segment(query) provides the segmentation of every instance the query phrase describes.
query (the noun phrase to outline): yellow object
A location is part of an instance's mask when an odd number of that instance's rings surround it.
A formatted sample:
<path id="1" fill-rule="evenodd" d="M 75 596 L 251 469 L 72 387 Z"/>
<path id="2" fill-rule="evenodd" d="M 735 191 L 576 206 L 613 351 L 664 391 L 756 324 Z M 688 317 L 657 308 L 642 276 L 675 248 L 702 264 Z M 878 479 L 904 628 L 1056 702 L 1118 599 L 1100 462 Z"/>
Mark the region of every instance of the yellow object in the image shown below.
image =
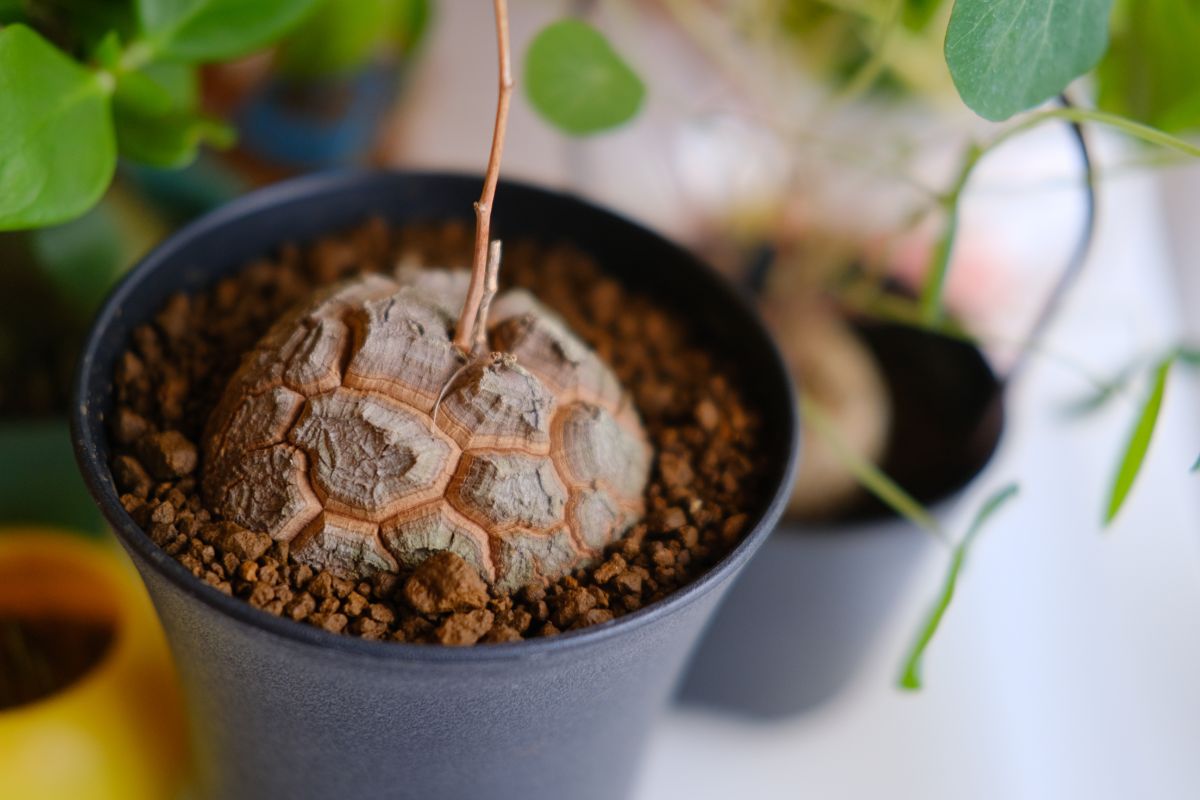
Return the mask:
<path id="1" fill-rule="evenodd" d="M 0 798 L 95 800 L 156 800 L 178 796 L 183 782 L 187 751 L 181 708 L 173 665 L 153 609 L 135 573 L 116 552 L 76 536 L 51 530 L 22 529 L 18 531 L 0 530 L 0 616 L 51 616 L 112 625 L 113 639 L 102 657 L 82 677 L 47 698 L 0 712 Z"/>

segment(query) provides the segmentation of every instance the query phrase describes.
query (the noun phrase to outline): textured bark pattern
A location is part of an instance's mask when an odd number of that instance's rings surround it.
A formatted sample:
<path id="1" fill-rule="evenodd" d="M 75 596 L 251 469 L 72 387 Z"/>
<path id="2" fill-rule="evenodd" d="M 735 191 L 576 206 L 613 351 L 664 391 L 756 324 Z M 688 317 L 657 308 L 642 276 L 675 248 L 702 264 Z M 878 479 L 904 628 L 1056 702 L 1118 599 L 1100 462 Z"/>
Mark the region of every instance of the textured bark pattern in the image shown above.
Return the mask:
<path id="1" fill-rule="evenodd" d="M 212 506 L 240 525 L 292 543 L 291 552 L 302 561 L 350 578 L 414 567 L 436 552 L 456 552 L 498 590 L 511 591 L 531 582 L 557 579 L 594 558 L 641 516 L 651 454 L 639 419 L 609 368 L 530 294 L 517 289 L 498 296 L 492 307 L 489 343 L 496 352 L 470 363 L 452 346 L 453 325 L 467 288 L 466 272 L 403 268 L 391 279 L 374 275 L 325 291 L 310 306 L 283 317 L 243 360 L 211 418 L 205 436 L 204 490 Z"/>

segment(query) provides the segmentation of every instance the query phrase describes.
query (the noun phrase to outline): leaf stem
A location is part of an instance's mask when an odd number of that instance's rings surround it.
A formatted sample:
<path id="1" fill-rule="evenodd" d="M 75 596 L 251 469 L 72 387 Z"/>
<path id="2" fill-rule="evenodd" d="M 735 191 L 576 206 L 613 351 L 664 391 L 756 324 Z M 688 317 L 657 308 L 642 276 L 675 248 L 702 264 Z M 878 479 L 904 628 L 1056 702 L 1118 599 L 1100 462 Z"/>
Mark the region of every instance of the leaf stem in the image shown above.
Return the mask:
<path id="1" fill-rule="evenodd" d="M 933 253 L 921 296 L 923 315 L 927 321 L 936 321 L 944 313 L 941 302 L 958 222 L 958 207 L 966 184 L 982 158 L 1003 144 L 1051 120 L 1065 120 L 1075 124 L 1089 122 L 1113 128 L 1141 141 L 1181 152 L 1194 157 L 1200 157 L 1200 147 L 1157 129 L 1110 113 L 1071 106 L 1036 111 L 1002 132 L 985 145 L 970 145 L 954 184 L 941 200 L 949 216 L 942 236 Z"/>
<path id="2" fill-rule="evenodd" d="M 913 645 L 904 661 L 899 682 L 900 687 L 907 690 L 917 690 L 922 687 L 921 664 L 924 654 L 937 631 L 953 598 L 959 576 L 964 565 L 970 548 L 990 517 L 1004 504 L 1018 493 L 1018 485 L 1008 484 L 988 499 L 980 509 L 963 539 L 955 546 L 942 589 L 921 628 Z"/>
<path id="3" fill-rule="evenodd" d="M 92 71 L 107 95 L 113 93 L 122 76 L 137 70 L 153 61 L 157 54 L 151 42 L 144 39 L 136 39 L 121 51 L 115 63 L 110 67 L 96 66 Z"/>
<path id="4" fill-rule="evenodd" d="M 928 532 L 944 544 L 948 544 L 948 538 L 941 526 L 925 507 L 878 467 L 853 451 L 824 411 L 805 393 L 801 391 L 800 402 L 802 416 L 811 429 L 827 443 L 840 462 L 850 470 L 862 486 L 899 515 Z"/>
<path id="5" fill-rule="evenodd" d="M 933 251 L 930 264 L 921 293 L 920 303 L 923 321 L 932 324 L 943 319 L 945 312 L 941 301 L 944 292 L 954 245 L 959 225 L 961 197 L 976 165 L 990 149 L 971 143 L 968 147 L 953 185 L 938 201 L 947 215 L 945 227 Z"/>
<path id="6" fill-rule="evenodd" d="M 892 39 L 900 24 L 905 0 L 892 0 L 885 15 L 880 24 L 880 29 L 870 56 L 859 68 L 835 98 L 835 105 L 845 104 L 856 98 L 874 85 L 887 64 L 888 49 Z"/>
<path id="7" fill-rule="evenodd" d="M 493 136 L 482 193 L 479 201 L 475 203 L 476 228 L 471 277 L 467 297 L 457 324 L 454 343 L 463 353 L 471 351 L 473 334 L 486 288 L 491 214 L 498 180 L 513 85 L 510 50 L 507 0 L 493 0 L 496 23 L 499 69 L 499 89 Z"/>

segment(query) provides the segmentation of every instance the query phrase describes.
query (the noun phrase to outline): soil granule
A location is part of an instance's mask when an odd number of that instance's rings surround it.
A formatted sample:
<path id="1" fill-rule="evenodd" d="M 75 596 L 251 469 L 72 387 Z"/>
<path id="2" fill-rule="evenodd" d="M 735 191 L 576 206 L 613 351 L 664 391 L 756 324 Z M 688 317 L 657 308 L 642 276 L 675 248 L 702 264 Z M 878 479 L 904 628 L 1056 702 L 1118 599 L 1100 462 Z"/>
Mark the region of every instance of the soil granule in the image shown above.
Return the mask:
<path id="1" fill-rule="evenodd" d="M 512 595 L 493 594 L 459 557 L 448 553 L 432 557 L 415 570 L 355 583 L 291 560 L 286 544 L 220 519 L 204 506 L 197 479 L 203 457 L 195 447 L 210 413 L 242 356 L 280 315 L 318 287 L 366 271 L 390 270 L 400 259 L 414 258 L 425 265 L 469 264 L 472 231 L 460 222 L 392 229 L 374 219 L 347 234 L 328 237 L 305 249 L 286 244 L 274 258 L 257 261 L 198 295 L 175 294 L 150 323 L 137 328 L 115 371 L 115 406 L 109 423 L 113 444 L 112 471 L 125 508 L 154 541 L 202 581 L 268 612 L 332 631 L 374 639 L 466 645 L 539 637 L 609 621 L 664 597 L 702 575 L 741 539 L 758 495 L 760 420 L 739 396 L 733 365 L 716 362 L 682 317 L 605 277 L 591 259 L 572 247 L 519 240 L 506 243 L 501 281 L 531 289 L 607 361 L 634 399 L 657 457 L 646 493 L 647 515 L 597 562 L 547 586 L 531 585 Z"/>

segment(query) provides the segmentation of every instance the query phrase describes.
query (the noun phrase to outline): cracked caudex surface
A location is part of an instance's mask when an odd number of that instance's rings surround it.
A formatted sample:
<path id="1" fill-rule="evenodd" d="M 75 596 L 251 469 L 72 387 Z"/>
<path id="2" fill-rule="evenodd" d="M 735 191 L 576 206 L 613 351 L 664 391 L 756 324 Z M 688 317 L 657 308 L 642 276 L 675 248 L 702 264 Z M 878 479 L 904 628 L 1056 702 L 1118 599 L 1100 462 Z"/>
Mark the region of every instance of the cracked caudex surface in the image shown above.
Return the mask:
<path id="1" fill-rule="evenodd" d="M 204 490 L 209 503 L 229 520 L 287 542 L 295 559 L 349 578 L 415 566 L 437 550 L 457 552 L 496 588 L 508 592 L 534 581 L 557 579 L 596 556 L 641 516 L 651 454 L 638 416 L 609 368 L 530 294 L 516 289 L 499 295 L 491 307 L 488 335 L 493 353 L 472 361 L 452 346 L 453 329 L 466 292 L 467 272 L 401 268 L 394 279 L 373 274 L 326 291 L 306 308 L 283 317 L 244 358 L 212 416 L 205 437 Z"/>

